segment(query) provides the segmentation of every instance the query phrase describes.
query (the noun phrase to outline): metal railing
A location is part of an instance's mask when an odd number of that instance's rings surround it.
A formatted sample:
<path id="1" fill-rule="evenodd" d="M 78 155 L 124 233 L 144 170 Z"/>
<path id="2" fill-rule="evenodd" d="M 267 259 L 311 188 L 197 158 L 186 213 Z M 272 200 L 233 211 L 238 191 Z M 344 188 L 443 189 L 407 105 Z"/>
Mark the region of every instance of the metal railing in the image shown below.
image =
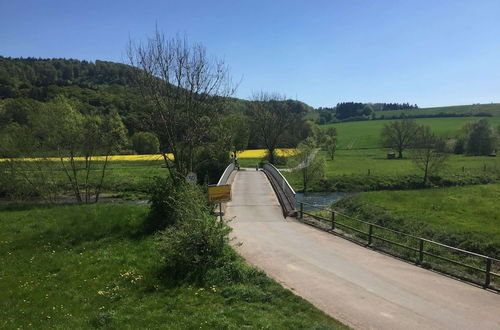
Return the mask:
<path id="1" fill-rule="evenodd" d="M 217 184 L 217 185 L 221 185 L 226 184 L 228 179 L 232 172 L 233 171 L 235 170 L 235 165 L 236 164 L 232 163 L 228 165 L 220 178 Z"/>
<path id="2" fill-rule="evenodd" d="M 484 289 L 488 288 L 500 291 L 500 260 L 490 257 L 461 249 L 427 239 L 384 227 L 380 225 L 355 218 L 330 208 L 316 206 L 299 201 L 300 209 L 297 215 L 298 219 L 316 227 L 373 248 L 379 249 L 385 252 L 414 262 L 418 265 L 436 270 L 482 286 Z M 304 205 L 320 210 L 320 214 L 304 210 Z M 438 259 L 442 263 L 435 263 Z M 448 266 L 444 267 L 443 262 Z"/>
<path id="3" fill-rule="evenodd" d="M 276 193 L 282 207 L 284 216 L 291 216 L 295 215 L 296 211 L 295 207 L 296 205 L 296 201 L 295 192 L 284 176 L 280 173 L 276 167 L 271 164 L 263 164 L 263 170 L 268 177 Z"/>

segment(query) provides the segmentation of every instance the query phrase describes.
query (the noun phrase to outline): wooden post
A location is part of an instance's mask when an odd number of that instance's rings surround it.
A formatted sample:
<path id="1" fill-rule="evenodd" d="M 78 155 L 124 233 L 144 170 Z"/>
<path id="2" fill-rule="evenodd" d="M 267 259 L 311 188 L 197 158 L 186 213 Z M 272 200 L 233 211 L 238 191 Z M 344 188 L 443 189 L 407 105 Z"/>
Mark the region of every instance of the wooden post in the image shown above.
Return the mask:
<path id="1" fill-rule="evenodd" d="M 484 287 L 485 289 L 488 288 L 490 286 L 491 276 L 491 271 L 492 259 L 490 258 L 486 258 L 486 262 L 485 279 Z"/>
<path id="2" fill-rule="evenodd" d="M 368 242 L 368 246 L 370 246 L 372 243 L 373 228 L 373 224 L 369 224 Z"/>
<path id="3" fill-rule="evenodd" d="M 303 219 L 303 202 L 300 202 L 300 219 Z"/>
<path id="4" fill-rule="evenodd" d="M 419 255 L 417 264 L 422 265 L 423 261 L 424 253 L 423 254 L 424 244 L 424 240 L 422 239 L 420 239 L 419 244 Z"/>
<path id="5" fill-rule="evenodd" d="M 335 229 L 335 211 L 331 211 L 331 230 L 334 231 Z"/>

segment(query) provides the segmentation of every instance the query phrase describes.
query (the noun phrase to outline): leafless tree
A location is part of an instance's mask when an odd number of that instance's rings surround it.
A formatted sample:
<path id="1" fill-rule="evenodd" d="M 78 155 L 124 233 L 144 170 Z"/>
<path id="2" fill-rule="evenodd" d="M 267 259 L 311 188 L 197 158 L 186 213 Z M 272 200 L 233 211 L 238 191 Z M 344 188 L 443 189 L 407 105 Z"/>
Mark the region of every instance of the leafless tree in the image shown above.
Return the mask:
<path id="1" fill-rule="evenodd" d="M 168 39 L 156 29 L 155 35 L 144 43 L 135 43 L 130 40 L 127 50 L 129 62 L 134 68 L 135 77 L 145 100 L 149 105 L 149 124 L 160 140 L 160 147 L 167 167 L 173 179 L 177 180 L 177 174 L 184 175 L 193 170 L 193 164 L 196 148 L 200 146 L 208 136 L 211 130 L 218 122 L 228 97 L 234 93 L 235 88 L 230 79 L 228 67 L 223 60 L 209 57 L 204 46 L 200 44 L 189 44 L 186 38 L 178 36 Z M 173 153 L 173 160 L 167 158 L 167 153 Z"/>
<path id="2" fill-rule="evenodd" d="M 412 160 L 415 164 L 423 173 L 422 184 L 425 186 L 430 175 L 438 173 L 443 168 L 448 157 L 448 155 L 444 152 L 445 144 L 444 140 L 433 134 L 428 126 L 421 126 L 415 138 L 414 147 L 411 151 Z"/>

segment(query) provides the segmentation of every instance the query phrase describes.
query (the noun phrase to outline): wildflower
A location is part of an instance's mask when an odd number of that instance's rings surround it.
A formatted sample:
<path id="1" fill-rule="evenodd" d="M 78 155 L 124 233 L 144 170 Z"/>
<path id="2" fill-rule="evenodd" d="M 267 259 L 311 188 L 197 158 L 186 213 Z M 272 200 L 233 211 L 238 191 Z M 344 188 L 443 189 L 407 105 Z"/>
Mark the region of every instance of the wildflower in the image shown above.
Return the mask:
<path id="1" fill-rule="evenodd" d="M 100 295 L 105 295 L 105 291 L 101 290 L 99 290 L 96 292 Z"/>

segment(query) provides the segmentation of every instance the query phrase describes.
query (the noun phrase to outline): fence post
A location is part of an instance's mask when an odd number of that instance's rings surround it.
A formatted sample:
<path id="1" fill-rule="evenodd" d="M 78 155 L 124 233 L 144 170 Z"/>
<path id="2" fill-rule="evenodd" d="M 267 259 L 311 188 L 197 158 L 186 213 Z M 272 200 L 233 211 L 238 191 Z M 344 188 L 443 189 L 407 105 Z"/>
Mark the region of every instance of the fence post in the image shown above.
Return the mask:
<path id="1" fill-rule="evenodd" d="M 424 244 L 424 240 L 422 239 L 420 239 L 419 244 L 419 251 L 418 264 L 421 265 L 422 265 L 423 261 L 424 253 L 423 254 Z"/>
<path id="2" fill-rule="evenodd" d="M 372 243 L 373 228 L 373 224 L 369 224 L 368 242 L 368 246 L 370 246 Z"/>
<path id="3" fill-rule="evenodd" d="M 303 202 L 300 202 L 300 219 L 303 219 Z"/>
<path id="4" fill-rule="evenodd" d="M 491 275 L 491 271 L 492 259 L 490 258 L 486 258 L 486 262 L 485 279 L 484 287 L 485 289 L 488 288 L 490 285 Z"/>
<path id="5" fill-rule="evenodd" d="M 332 231 L 335 230 L 335 211 L 331 211 L 331 229 Z"/>

